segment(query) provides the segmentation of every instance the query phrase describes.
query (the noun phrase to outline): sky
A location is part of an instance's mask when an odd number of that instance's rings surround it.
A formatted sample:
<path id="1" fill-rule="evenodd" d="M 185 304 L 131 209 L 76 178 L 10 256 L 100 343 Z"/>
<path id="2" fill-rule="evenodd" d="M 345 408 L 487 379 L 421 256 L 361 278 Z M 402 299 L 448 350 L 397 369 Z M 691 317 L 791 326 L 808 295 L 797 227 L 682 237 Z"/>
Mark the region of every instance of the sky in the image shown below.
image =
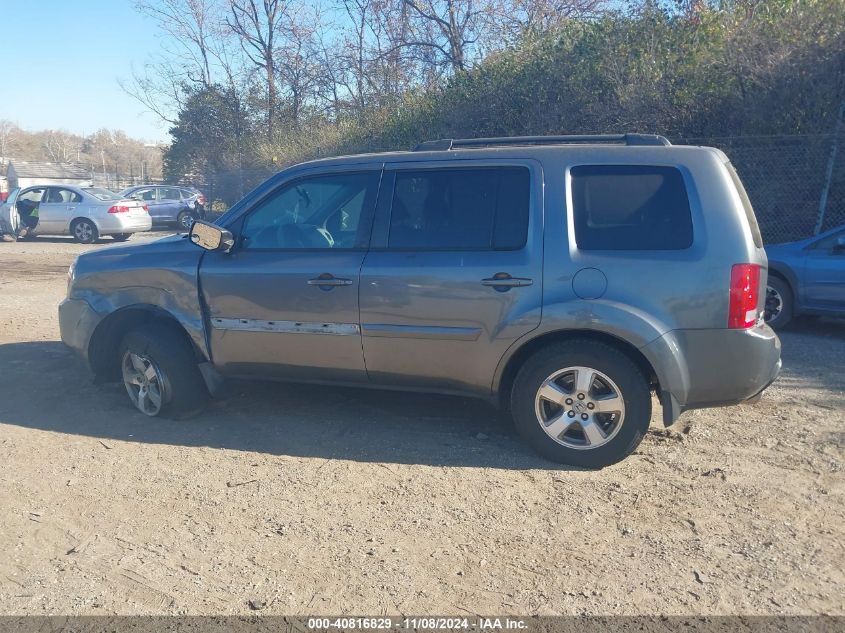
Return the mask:
<path id="1" fill-rule="evenodd" d="M 133 65 L 140 70 L 145 60 L 160 49 L 160 33 L 153 21 L 136 11 L 131 0 L 0 0 L 0 28 L 5 53 L 0 85 L 0 119 L 7 119 L 28 130 L 62 129 L 79 134 L 89 134 L 101 128 L 122 129 L 130 136 L 151 142 L 165 141 L 168 137 L 167 128 L 157 117 L 124 92 L 118 83 L 119 79 L 130 79 Z"/>

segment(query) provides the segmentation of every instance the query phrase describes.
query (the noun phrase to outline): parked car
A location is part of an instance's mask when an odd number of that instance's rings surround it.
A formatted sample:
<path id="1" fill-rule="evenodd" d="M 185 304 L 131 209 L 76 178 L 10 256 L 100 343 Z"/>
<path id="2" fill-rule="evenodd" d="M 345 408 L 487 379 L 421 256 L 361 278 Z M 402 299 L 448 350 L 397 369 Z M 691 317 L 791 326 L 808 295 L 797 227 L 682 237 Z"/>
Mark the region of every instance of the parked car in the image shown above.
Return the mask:
<path id="1" fill-rule="evenodd" d="M 784 327 L 797 315 L 845 316 L 845 224 L 817 236 L 794 242 L 766 246 L 769 263 L 765 319 L 775 329 Z"/>
<path id="2" fill-rule="evenodd" d="M 189 230 L 194 220 L 205 218 L 207 201 L 205 196 L 198 190 L 192 187 L 161 185 L 146 185 L 131 187 L 122 191 L 119 195 L 142 202 L 148 206 L 154 225 L 161 225 L 176 224 L 180 229 Z"/>
<path id="3" fill-rule="evenodd" d="M 100 236 L 110 236 L 117 241 L 126 241 L 133 233 L 151 230 L 151 219 L 145 205 L 134 200 L 129 200 L 109 190 L 93 187 L 79 187 L 71 185 L 37 185 L 21 189 L 14 189 L 5 203 L 0 206 L 0 216 L 11 225 L 12 231 L 30 238 L 39 235 L 72 235 L 77 242 L 88 244 L 95 242 Z"/>
<path id="4" fill-rule="evenodd" d="M 519 431 L 537 451 L 549 459 L 585 467 L 602 467 L 630 455 L 646 433 L 652 413 L 652 390 L 659 396 L 666 426 L 687 410 L 753 400 L 778 376 L 781 343 L 763 318 L 768 263 L 754 215 L 728 157 L 715 148 L 672 146 L 663 137 L 630 134 L 618 136 L 478 139 L 427 142 L 414 151 L 319 160 L 283 170 L 241 200 L 213 224 L 198 220 L 187 238 L 173 236 L 146 244 L 81 255 L 71 270 L 67 297 L 59 309 L 63 342 L 84 356 L 99 379 L 122 381 L 134 406 L 145 415 L 180 417 L 197 412 L 223 377 L 238 377 L 466 394 L 488 399 L 509 410 Z"/>

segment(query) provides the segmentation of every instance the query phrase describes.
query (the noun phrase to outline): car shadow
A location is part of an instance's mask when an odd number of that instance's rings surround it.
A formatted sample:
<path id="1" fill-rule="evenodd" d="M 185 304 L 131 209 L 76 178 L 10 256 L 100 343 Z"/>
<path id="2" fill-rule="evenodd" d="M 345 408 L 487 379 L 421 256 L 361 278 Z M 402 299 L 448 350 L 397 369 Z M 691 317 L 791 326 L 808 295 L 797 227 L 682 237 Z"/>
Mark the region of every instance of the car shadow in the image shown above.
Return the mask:
<path id="1" fill-rule="evenodd" d="M 121 384 L 95 385 L 82 361 L 57 341 L 0 344 L 0 423 L 100 439 L 260 452 L 267 454 L 370 462 L 519 469 L 562 469 L 534 454 L 516 434 L 509 419 L 484 401 L 449 396 L 335 387 L 237 381 L 227 385 L 227 397 L 214 400 L 205 412 L 187 421 L 173 421 L 147 417 L 132 408 Z"/>

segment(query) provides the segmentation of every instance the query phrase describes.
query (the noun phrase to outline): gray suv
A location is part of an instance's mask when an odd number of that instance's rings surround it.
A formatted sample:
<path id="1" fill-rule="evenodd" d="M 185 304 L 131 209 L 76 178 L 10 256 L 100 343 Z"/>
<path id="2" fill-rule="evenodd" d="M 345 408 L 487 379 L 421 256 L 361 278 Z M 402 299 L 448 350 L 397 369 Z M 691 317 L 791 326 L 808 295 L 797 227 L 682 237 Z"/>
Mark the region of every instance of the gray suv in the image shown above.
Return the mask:
<path id="1" fill-rule="evenodd" d="M 619 136 L 498 138 L 430 141 L 412 151 L 319 160 L 285 169 L 248 194 L 214 224 L 197 221 L 188 236 L 171 236 L 148 244 L 107 248 L 81 255 L 70 270 L 68 296 L 59 309 L 63 342 L 84 356 L 99 379 L 122 381 L 134 406 L 148 416 L 182 417 L 196 413 L 225 377 L 283 380 L 462 394 L 485 398 L 510 411 L 519 432 L 543 457 L 592 469 L 617 462 L 635 450 L 649 427 L 654 392 L 669 426 L 686 410 L 752 401 L 778 376 L 781 343 L 763 319 L 767 262 L 754 214 L 734 169 L 721 151 L 707 147 L 673 146 L 660 136 L 629 134 Z"/>

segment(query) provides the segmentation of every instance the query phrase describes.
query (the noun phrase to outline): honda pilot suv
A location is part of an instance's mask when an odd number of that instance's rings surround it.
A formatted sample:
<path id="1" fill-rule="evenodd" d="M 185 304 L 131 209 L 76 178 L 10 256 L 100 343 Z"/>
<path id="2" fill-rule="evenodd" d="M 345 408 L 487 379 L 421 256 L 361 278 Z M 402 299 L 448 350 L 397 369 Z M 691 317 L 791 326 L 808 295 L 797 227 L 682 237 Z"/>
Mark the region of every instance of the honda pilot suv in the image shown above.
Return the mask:
<path id="1" fill-rule="evenodd" d="M 669 426 L 686 410 L 754 400 L 778 375 L 781 343 L 763 319 L 768 263 L 751 205 L 733 168 L 722 151 L 706 147 L 674 146 L 660 136 L 629 134 L 618 136 L 497 138 L 429 141 L 412 151 L 325 159 L 287 168 L 247 195 L 213 224 L 197 221 L 189 234 L 138 245 L 109 248 L 81 255 L 70 270 L 68 296 L 59 309 L 63 342 L 84 356 L 99 379 L 122 382 L 134 407 L 147 416 L 184 417 L 196 413 L 225 377 L 282 380 L 449 393 L 483 397 L 510 411 L 518 431 L 543 457 L 591 469 L 617 462 L 635 450 L 649 427 L 654 392 Z"/>

